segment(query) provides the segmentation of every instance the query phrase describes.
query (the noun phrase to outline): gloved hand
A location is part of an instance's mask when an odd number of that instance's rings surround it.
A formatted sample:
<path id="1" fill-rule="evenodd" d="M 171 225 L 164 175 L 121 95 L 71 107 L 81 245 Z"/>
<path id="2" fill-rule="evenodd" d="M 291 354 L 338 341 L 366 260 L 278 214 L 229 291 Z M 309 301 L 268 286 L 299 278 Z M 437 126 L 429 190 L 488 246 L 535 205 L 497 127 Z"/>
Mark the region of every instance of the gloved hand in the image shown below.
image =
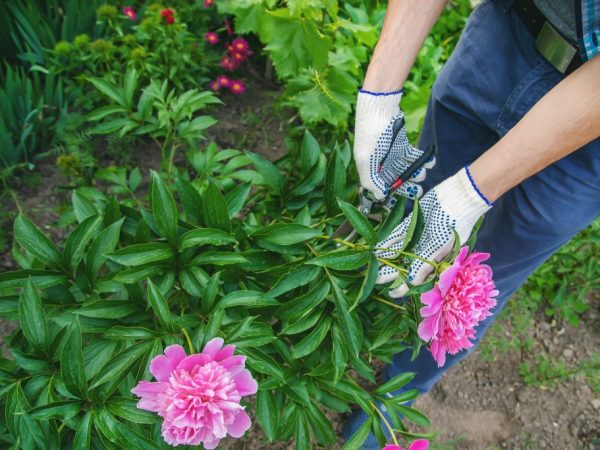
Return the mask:
<path id="1" fill-rule="evenodd" d="M 422 151 L 412 146 L 407 139 L 404 123 L 404 116 L 399 107 L 402 91 L 398 91 L 386 93 L 378 93 L 367 91 L 361 89 L 358 94 L 356 110 L 355 129 L 354 156 L 362 187 L 371 193 L 375 200 L 383 200 L 387 195 L 392 185 L 407 168 L 422 155 Z M 412 175 L 397 191 L 401 195 L 411 198 L 420 197 L 423 191 L 419 183 L 425 178 L 426 170 L 436 165 L 434 156 L 421 168 L 416 170 Z"/>
<path id="2" fill-rule="evenodd" d="M 411 252 L 423 259 L 439 263 L 452 250 L 455 238 L 452 230 L 456 231 L 462 245 L 467 241 L 477 221 L 492 205 L 484 196 L 474 183 L 467 166 L 429 191 L 420 201 L 420 205 L 424 220 L 424 228 L 421 236 Z M 378 248 L 384 248 L 389 250 L 377 250 L 376 255 L 381 258 L 392 259 L 399 255 L 392 250 L 401 250 L 410 221 L 412 213 L 401 224 L 396 227 L 388 237 L 377 245 Z M 421 260 L 414 258 L 408 269 L 408 282 L 413 285 L 421 285 L 434 268 L 430 265 Z M 395 280 L 399 275 L 398 271 L 386 265 L 381 265 L 376 283 L 381 284 Z M 389 292 L 392 297 L 403 297 L 409 289 L 407 284 L 403 284 Z"/>

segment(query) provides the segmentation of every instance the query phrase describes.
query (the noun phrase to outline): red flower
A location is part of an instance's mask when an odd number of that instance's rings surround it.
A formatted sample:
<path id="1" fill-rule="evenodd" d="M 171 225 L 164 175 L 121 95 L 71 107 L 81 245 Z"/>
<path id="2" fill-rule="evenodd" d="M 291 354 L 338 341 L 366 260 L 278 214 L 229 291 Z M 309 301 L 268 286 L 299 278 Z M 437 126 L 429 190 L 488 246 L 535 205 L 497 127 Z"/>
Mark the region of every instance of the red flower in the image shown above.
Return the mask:
<path id="1" fill-rule="evenodd" d="M 229 87 L 231 92 L 236 95 L 239 95 L 244 93 L 246 88 L 245 84 L 240 80 L 232 80 L 230 85 Z"/>
<path id="2" fill-rule="evenodd" d="M 219 42 L 219 38 L 217 34 L 214 32 L 208 32 L 206 33 L 205 34 L 205 39 L 209 44 L 213 45 Z"/>
<path id="3" fill-rule="evenodd" d="M 225 75 L 220 75 L 216 80 L 221 87 L 230 87 L 232 80 L 228 77 Z"/>
<path id="4" fill-rule="evenodd" d="M 213 6 L 214 4 L 214 0 L 204 0 L 204 6 L 205 8 L 209 8 Z"/>
<path id="5" fill-rule="evenodd" d="M 234 48 L 232 44 L 231 43 L 227 43 L 225 47 L 227 51 L 227 52 L 232 53 L 234 52 Z"/>
<path id="6" fill-rule="evenodd" d="M 246 60 L 247 58 L 247 54 L 239 52 L 235 51 L 237 52 L 233 52 L 232 55 L 233 60 L 237 62 L 238 63 L 240 63 Z"/>
<path id="7" fill-rule="evenodd" d="M 209 88 L 213 91 L 215 91 L 215 92 L 220 90 L 221 86 L 217 80 L 214 81 L 213 81 L 209 84 Z"/>
<path id="8" fill-rule="evenodd" d="M 175 21 L 175 14 L 174 10 L 170 8 L 166 8 L 161 11 L 160 14 L 165 20 L 168 25 L 173 24 Z"/>
<path id="9" fill-rule="evenodd" d="M 227 31 L 230 36 L 233 36 L 233 30 L 230 23 L 227 19 L 224 19 L 224 25 Z"/>
<path id="10" fill-rule="evenodd" d="M 243 53 L 247 53 L 250 50 L 248 42 L 243 38 L 239 37 L 235 39 L 234 39 L 232 43 L 233 48 L 235 52 Z"/>
<path id="11" fill-rule="evenodd" d="M 231 71 L 235 70 L 239 67 L 238 66 L 237 62 L 231 58 L 227 56 L 225 56 L 220 60 L 220 65 L 223 69 Z"/>
<path id="12" fill-rule="evenodd" d="M 124 7 L 123 10 L 123 14 L 128 17 L 131 21 L 136 21 L 137 19 L 137 14 L 135 10 L 131 7 Z"/>

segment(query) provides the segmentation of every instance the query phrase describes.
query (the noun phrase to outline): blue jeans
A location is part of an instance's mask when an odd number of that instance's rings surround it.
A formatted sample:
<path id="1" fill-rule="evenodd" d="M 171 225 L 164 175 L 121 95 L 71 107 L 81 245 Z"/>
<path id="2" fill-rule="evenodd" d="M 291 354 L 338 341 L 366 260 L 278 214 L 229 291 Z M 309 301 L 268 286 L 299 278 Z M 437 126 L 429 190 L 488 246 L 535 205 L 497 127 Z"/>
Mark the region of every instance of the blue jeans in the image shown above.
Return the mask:
<path id="1" fill-rule="evenodd" d="M 498 2 L 487 0 L 473 12 L 454 52 L 437 79 L 432 92 L 420 142 L 421 149 L 435 143 L 438 150 L 436 166 L 428 172 L 424 187 L 425 191 L 452 175 L 466 164 L 471 163 L 500 139 L 551 89 L 565 77 L 549 64 L 535 48 L 533 37 L 514 13 L 504 10 Z M 500 292 L 494 314 L 482 322 L 477 330 L 476 343 L 482 338 L 508 300 L 534 270 L 573 236 L 600 215 L 600 140 L 595 140 L 528 179 L 502 196 L 487 214 L 479 235 L 475 249 L 492 254 L 488 262 L 493 269 L 497 287 Z M 394 356 L 393 363 L 386 367 L 384 376 L 388 378 L 404 372 L 417 372 L 416 377 L 403 390 L 416 389 L 423 393 L 429 391 L 445 372 L 473 351 L 475 347 L 454 355 L 448 355 L 445 366 L 440 369 L 425 348 L 413 362 L 410 349 Z M 348 420 L 344 433 L 346 439 L 355 432 L 365 419 L 364 413 L 358 412 Z M 379 449 L 371 435 L 362 449 Z"/>

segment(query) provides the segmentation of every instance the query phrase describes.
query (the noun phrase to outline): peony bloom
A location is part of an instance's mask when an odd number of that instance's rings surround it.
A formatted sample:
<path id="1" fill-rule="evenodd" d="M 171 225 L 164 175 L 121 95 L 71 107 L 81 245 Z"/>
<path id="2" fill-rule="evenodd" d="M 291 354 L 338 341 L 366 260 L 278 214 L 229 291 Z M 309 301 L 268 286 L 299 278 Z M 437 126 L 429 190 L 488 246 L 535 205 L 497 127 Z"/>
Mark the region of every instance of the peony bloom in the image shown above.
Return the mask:
<path id="1" fill-rule="evenodd" d="M 429 447 L 429 441 L 424 439 L 420 439 L 413 441 L 408 448 L 408 450 L 427 450 Z M 388 444 L 381 450 L 404 450 L 398 445 L 392 444 Z"/>
<path id="2" fill-rule="evenodd" d="M 232 82 L 232 80 L 228 77 L 225 75 L 220 75 L 216 80 L 221 87 L 230 87 Z"/>
<path id="3" fill-rule="evenodd" d="M 470 339 L 475 337 L 475 327 L 485 318 L 491 315 L 490 311 L 496 304 L 495 298 L 498 294 L 492 276 L 492 269 L 487 265 L 481 263 L 489 258 L 489 253 L 473 253 L 467 256 L 469 248 L 463 246 L 452 265 L 441 273 L 438 284 L 431 290 L 421 295 L 421 301 L 425 306 L 419 311 L 424 319 L 419 326 L 418 331 L 419 337 L 426 341 L 430 341 L 429 349 L 440 368 L 445 364 L 446 353 L 455 354 L 462 350 L 474 346 Z"/>
<path id="4" fill-rule="evenodd" d="M 213 449 L 218 445 L 220 440 L 228 435 L 239 438 L 248 430 L 251 424 L 250 419 L 240 402 L 243 397 L 255 394 L 257 390 L 257 384 L 245 366 L 245 356 L 234 356 L 235 345 L 223 346 L 222 338 L 215 338 L 208 342 L 201 353 L 188 356 L 180 345 L 171 345 L 166 348 L 163 355 L 158 355 L 151 361 L 150 371 L 158 381 L 154 382 L 142 381 L 131 391 L 139 397 L 138 408 L 158 413 L 164 420 L 162 426 L 162 435 L 166 443 L 174 446 L 181 445 L 202 445 L 207 449 Z"/>
<path id="5" fill-rule="evenodd" d="M 204 38 L 205 36 L 205 40 L 210 44 L 213 45 L 219 42 L 219 38 L 217 34 L 214 32 L 206 32 Z"/>
<path id="6" fill-rule="evenodd" d="M 137 19 L 137 14 L 135 10 L 131 7 L 124 7 L 123 10 L 123 14 L 128 17 L 131 21 L 136 21 Z"/>
<path id="7" fill-rule="evenodd" d="M 214 0 L 204 0 L 204 6 L 205 8 L 209 8 L 213 6 L 214 4 Z"/>
<path id="8" fill-rule="evenodd" d="M 246 88 L 245 84 L 240 80 L 232 80 L 230 86 L 229 85 L 230 90 L 233 94 L 238 95 L 242 94 L 245 92 Z"/>

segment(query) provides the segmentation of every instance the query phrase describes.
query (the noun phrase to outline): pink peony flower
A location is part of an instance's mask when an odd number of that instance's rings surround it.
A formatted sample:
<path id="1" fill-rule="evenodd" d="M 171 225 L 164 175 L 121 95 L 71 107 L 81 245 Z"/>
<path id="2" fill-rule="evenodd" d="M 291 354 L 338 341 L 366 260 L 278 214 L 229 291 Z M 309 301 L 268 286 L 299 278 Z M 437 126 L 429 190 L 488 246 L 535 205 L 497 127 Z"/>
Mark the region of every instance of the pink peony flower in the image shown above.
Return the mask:
<path id="1" fill-rule="evenodd" d="M 240 80 L 232 80 L 230 85 L 229 87 L 231 92 L 236 95 L 240 95 L 244 93 L 246 89 L 246 87 L 244 83 Z"/>
<path id="2" fill-rule="evenodd" d="M 124 7 L 123 10 L 123 14 L 128 17 L 131 21 L 136 21 L 137 19 L 137 14 L 135 10 L 131 7 Z"/>
<path id="3" fill-rule="evenodd" d="M 489 253 L 473 253 L 467 256 L 469 248 L 463 246 L 452 265 L 441 273 L 438 284 L 431 290 L 421 295 L 421 302 L 426 305 L 419 311 L 424 319 L 419 326 L 418 331 L 419 337 L 426 341 L 430 341 L 429 349 L 440 368 L 445 364 L 446 353 L 455 354 L 462 350 L 474 346 L 470 340 L 475 336 L 475 327 L 485 318 L 491 315 L 490 311 L 496 304 L 495 298 L 498 294 L 492 276 L 492 269 L 487 265 L 481 263 L 489 258 Z"/>
<path id="4" fill-rule="evenodd" d="M 213 45 L 219 42 L 219 38 L 217 34 L 214 32 L 206 32 L 204 38 L 205 36 L 205 40 L 210 44 Z"/>
<path id="5" fill-rule="evenodd" d="M 198 445 L 202 443 L 206 449 L 214 449 L 227 434 L 238 439 L 248 430 L 251 424 L 250 419 L 240 402 L 243 397 L 255 394 L 257 390 L 257 384 L 245 366 L 245 356 L 234 356 L 235 345 L 223 346 L 223 340 L 217 337 L 208 342 L 201 353 L 188 356 L 180 345 L 171 345 L 166 348 L 163 355 L 158 355 L 151 361 L 150 371 L 158 381 L 154 382 L 142 381 L 131 391 L 139 397 L 138 408 L 158 413 L 164 420 L 162 426 L 162 435 L 166 443 L 174 446 L 181 445 Z"/>
<path id="6" fill-rule="evenodd" d="M 408 448 L 408 450 L 427 450 L 429 447 L 429 441 L 424 439 L 420 439 L 413 441 Z M 381 450 L 403 450 L 401 446 L 393 444 L 388 444 Z"/>

